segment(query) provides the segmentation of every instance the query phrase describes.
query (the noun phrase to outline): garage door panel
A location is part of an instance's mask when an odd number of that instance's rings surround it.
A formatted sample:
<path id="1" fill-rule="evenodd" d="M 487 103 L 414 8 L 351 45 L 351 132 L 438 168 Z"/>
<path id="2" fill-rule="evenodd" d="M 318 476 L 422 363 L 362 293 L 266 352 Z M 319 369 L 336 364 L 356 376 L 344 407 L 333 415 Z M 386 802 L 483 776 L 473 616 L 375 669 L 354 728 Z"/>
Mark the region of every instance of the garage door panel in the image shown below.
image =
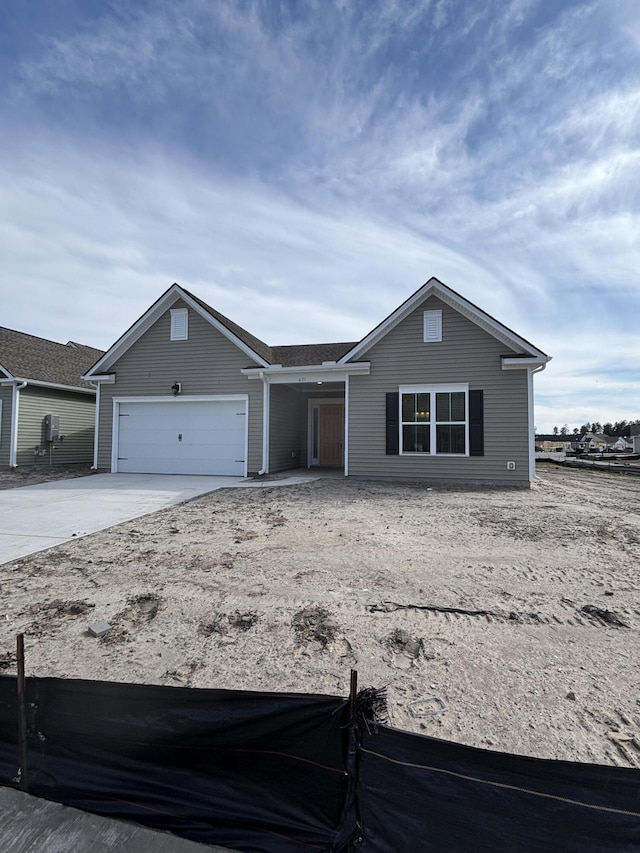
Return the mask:
<path id="1" fill-rule="evenodd" d="M 117 454 L 117 471 L 134 473 L 183 473 L 232 475 L 243 476 L 245 472 L 246 422 L 246 401 L 190 401 L 172 400 L 164 402 L 121 402 L 118 421 Z"/>

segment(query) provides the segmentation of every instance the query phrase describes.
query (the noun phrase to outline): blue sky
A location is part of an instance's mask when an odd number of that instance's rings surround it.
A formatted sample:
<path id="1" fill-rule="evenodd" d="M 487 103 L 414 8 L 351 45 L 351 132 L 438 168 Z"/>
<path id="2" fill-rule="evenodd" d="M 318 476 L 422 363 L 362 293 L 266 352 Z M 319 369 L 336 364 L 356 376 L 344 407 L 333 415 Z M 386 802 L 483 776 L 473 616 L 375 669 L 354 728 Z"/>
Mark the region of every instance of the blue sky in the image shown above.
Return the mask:
<path id="1" fill-rule="evenodd" d="M 175 280 L 270 344 L 358 340 L 433 274 L 554 357 L 536 381 L 537 429 L 640 416 L 640 4 L 634 0 L 302 0 L 286 2 L 63 0 L 9 0 L 0 7 L 0 205 L 1 325 L 62 342 L 73 338 L 105 349 Z"/>

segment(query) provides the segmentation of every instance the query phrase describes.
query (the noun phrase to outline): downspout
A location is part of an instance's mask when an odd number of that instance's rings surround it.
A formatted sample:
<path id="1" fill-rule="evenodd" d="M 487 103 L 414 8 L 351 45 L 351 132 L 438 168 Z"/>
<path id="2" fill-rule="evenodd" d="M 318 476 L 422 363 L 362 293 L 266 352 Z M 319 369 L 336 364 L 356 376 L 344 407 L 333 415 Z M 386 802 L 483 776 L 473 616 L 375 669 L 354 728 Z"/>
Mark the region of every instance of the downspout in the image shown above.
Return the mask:
<path id="1" fill-rule="evenodd" d="M 11 421 L 10 442 L 9 465 L 14 468 L 17 467 L 17 450 L 18 428 L 19 400 L 19 392 L 29 385 L 27 380 L 23 380 L 21 384 L 15 383 L 12 387 L 12 412 Z"/>
<path id="2" fill-rule="evenodd" d="M 531 484 L 536 479 L 535 466 L 535 433 L 534 410 L 533 379 L 533 374 L 543 371 L 547 363 L 543 363 L 527 370 L 528 390 L 529 436 L 529 480 Z"/>
<path id="3" fill-rule="evenodd" d="M 263 436 L 262 459 L 262 467 L 257 476 L 263 476 L 269 472 L 269 433 L 270 411 L 270 389 L 268 377 L 261 370 L 259 376 L 263 383 Z"/>
<path id="4" fill-rule="evenodd" d="M 96 471 L 98 468 L 98 451 L 99 429 L 100 390 L 101 383 L 90 382 L 91 385 L 96 388 L 96 401 L 95 410 L 94 433 L 94 449 L 92 470 Z"/>

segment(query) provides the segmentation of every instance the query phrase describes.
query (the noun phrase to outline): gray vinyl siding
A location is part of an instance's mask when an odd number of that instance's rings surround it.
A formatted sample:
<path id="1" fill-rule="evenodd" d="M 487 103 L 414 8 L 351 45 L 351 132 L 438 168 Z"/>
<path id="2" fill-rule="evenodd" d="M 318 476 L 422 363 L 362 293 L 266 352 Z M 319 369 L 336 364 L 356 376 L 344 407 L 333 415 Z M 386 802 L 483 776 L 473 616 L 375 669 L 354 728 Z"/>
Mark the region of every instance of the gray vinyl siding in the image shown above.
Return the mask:
<path id="1" fill-rule="evenodd" d="M 95 423 L 95 395 L 61 391 L 29 385 L 19 392 L 17 456 L 16 460 L 18 465 L 40 465 L 44 466 L 66 464 L 85 463 L 90 466 L 93 460 L 94 427 Z M 59 415 L 59 432 L 64 438 L 52 443 L 45 442 L 43 424 L 44 419 L 48 414 Z M 36 448 L 44 452 L 36 454 Z"/>
<path id="2" fill-rule="evenodd" d="M 306 456 L 302 458 L 302 453 L 306 453 L 306 441 L 302 442 L 302 434 L 306 428 L 306 418 L 307 398 L 298 391 L 283 385 L 273 385 L 270 389 L 271 396 L 270 403 L 270 456 L 269 469 L 271 473 L 307 465 Z"/>
<path id="3" fill-rule="evenodd" d="M 7 467 L 10 462 L 11 419 L 12 395 L 12 386 L 0 386 L 0 398 L 2 410 L 0 424 L 0 467 Z"/>
<path id="4" fill-rule="evenodd" d="M 177 300 L 106 372 L 116 374 L 115 384 L 101 384 L 98 465 L 99 470 L 111 470 L 113 397 L 172 396 L 171 387 L 176 381 L 182 384 L 182 395 L 222 395 L 239 394 L 248 395 L 248 447 L 248 473 L 255 473 L 262 468 L 262 436 L 263 384 L 259 380 L 249 379 L 240 373 L 242 368 L 257 366 L 253 360 L 196 312 L 189 308 L 188 341 L 170 341 L 170 309 L 187 306 L 182 300 Z"/>
<path id="5" fill-rule="evenodd" d="M 349 410 L 349 476 L 430 479 L 436 481 L 503 483 L 525 486 L 529 483 L 529 439 L 527 370 L 502 371 L 501 356 L 513 354 L 507 346 L 437 298 L 430 297 L 360 358 L 371 361 L 370 375 L 350 377 Z M 398 391 L 399 385 L 468 383 L 470 390 L 479 389 L 484 392 L 484 456 L 477 457 L 386 455 L 386 393 Z M 442 309 L 442 342 L 423 343 L 423 310 Z M 516 471 L 506 471 L 507 460 L 516 462 Z"/>

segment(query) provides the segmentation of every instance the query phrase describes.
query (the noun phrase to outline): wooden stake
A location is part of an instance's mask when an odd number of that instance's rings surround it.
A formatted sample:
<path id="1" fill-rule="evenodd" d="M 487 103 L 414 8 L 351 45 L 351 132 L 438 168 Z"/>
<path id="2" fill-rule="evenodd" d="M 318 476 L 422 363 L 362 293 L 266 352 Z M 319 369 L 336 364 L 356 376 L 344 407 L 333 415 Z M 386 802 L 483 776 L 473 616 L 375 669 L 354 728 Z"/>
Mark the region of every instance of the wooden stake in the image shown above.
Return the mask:
<path id="1" fill-rule="evenodd" d="M 27 745 L 27 729 L 26 696 L 24 638 L 24 634 L 17 634 L 17 688 L 18 710 L 18 735 L 19 786 L 24 792 L 28 791 Z"/>
<path id="2" fill-rule="evenodd" d="M 351 669 L 350 682 L 350 711 L 351 719 L 353 720 L 355 715 L 357 698 L 357 681 L 358 679 L 357 670 Z"/>

